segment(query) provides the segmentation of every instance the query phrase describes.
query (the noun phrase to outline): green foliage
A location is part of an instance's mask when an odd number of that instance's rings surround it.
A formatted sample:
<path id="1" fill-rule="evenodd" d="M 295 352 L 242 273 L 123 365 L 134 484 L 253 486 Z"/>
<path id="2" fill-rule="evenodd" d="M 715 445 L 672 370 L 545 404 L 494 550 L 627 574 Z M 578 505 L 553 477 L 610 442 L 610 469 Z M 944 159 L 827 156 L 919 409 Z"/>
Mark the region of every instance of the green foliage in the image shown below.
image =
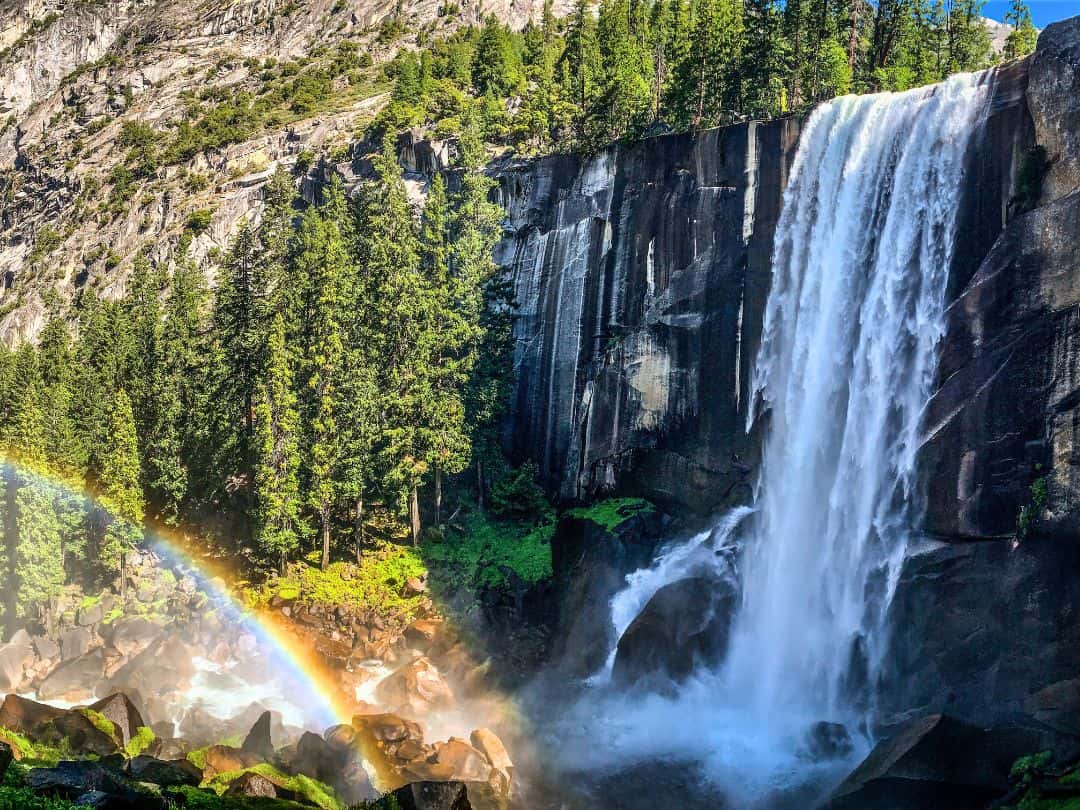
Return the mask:
<path id="1" fill-rule="evenodd" d="M 1026 539 L 1041 518 L 1048 504 L 1049 498 L 1049 482 L 1047 477 L 1043 476 L 1035 480 L 1030 487 L 1031 502 L 1020 507 L 1018 514 L 1016 536 L 1018 540 Z"/>
<path id="2" fill-rule="evenodd" d="M 210 226 L 213 214 L 212 210 L 206 209 L 198 209 L 190 213 L 186 222 L 187 229 L 197 236 L 205 232 Z"/>
<path id="3" fill-rule="evenodd" d="M 491 510 L 498 515 L 525 517 L 533 517 L 545 515 L 551 511 L 551 507 L 543 491 L 537 482 L 538 468 L 535 462 L 528 461 L 515 470 L 510 471 L 497 481 L 491 490 L 490 496 Z"/>
<path id="4" fill-rule="evenodd" d="M 247 591 L 244 597 L 253 608 L 263 606 L 274 596 L 316 603 L 370 609 L 386 617 L 402 615 L 411 616 L 422 600 L 422 596 L 406 593 L 407 579 L 422 577 L 426 571 L 425 563 L 416 551 L 407 547 L 386 543 L 376 545 L 366 551 L 358 563 L 334 562 L 325 569 L 302 562 L 291 564 L 283 574 Z"/>
<path id="5" fill-rule="evenodd" d="M 1019 757 L 1013 764 L 1010 771 L 1010 780 L 1027 783 L 1037 776 L 1044 773 L 1053 760 L 1053 754 L 1050 750 Z"/>
<path id="6" fill-rule="evenodd" d="M 1017 174 L 1016 191 L 1013 201 L 1019 212 L 1024 212 L 1032 209 L 1037 205 L 1042 195 L 1042 186 L 1049 163 L 1046 150 L 1042 145 L 1035 145 L 1024 156 Z"/>
<path id="7" fill-rule="evenodd" d="M 63 799 L 39 796 L 28 788 L 0 786 L 0 810 L 76 810 L 77 805 L 69 801 Z"/>
<path id="8" fill-rule="evenodd" d="M 459 537 L 457 531 L 439 543 L 429 542 L 422 547 L 422 555 L 432 571 L 432 581 L 449 593 L 461 588 L 504 586 L 509 574 L 529 583 L 551 578 L 552 572 L 550 541 L 554 533 L 555 523 L 550 517 L 538 525 L 534 522 L 491 517 L 479 511 L 470 511 L 464 519 Z"/>
<path id="9" fill-rule="evenodd" d="M 245 773 L 255 773 L 268 779 L 277 786 L 302 797 L 306 802 L 324 810 L 340 810 L 343 806 L 337 799 L 332 789 L 318 781 L 302 775 L 290 776 L 264 762 L 251 768 L 218 774 L 204 784 L 220 795 L 225 791 L 230 783 Z"/>
<path id="10" fill-rule="evenodd" d="M 629 518 L 639 514 L 654 511 L 655 507 L 649 502 L 640 498 L 613 498 L 601 501 L 587 507 L 581 507 L 570 510 L 567 514 L 572 517 L 585 520 L 589 520 L 603 527 L 607 531 L 612 531 Z"/>

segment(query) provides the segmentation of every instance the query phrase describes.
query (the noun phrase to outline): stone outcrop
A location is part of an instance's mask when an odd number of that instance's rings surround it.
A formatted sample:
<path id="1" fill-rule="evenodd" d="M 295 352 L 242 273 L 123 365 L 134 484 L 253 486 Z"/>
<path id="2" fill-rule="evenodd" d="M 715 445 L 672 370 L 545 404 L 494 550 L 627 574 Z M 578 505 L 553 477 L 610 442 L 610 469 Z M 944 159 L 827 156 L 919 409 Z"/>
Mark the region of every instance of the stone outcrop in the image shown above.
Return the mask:
<path id="1" fill-rule="evenodd" d="M 799 127 L 794 119 L 767 123 L 751 123 L 698 133 L 657 137 L 630 146 L 616 145 L 591 158 L 563 155 L 499 167 L 500 196 L 508 211 L 508 233 L 498 252 L 513 281 L 517 381 L 509 441 L 518 457 L 537 460 L 545 485 L 565 499 L 585 498 L 613 488 L 639 492 L 656 501 L 708 511 L 747 496 L 744 456 L 754 451 L 744 437 L 749 379 L 768 285 L 772 236 Z"/>

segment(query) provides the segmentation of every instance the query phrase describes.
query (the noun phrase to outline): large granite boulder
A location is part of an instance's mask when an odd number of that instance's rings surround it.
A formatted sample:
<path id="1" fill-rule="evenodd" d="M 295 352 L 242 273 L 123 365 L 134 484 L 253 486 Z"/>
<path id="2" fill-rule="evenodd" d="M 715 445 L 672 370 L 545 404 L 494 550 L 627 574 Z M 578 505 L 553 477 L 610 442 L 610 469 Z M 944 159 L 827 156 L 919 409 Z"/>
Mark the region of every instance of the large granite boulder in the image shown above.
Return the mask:
<path id="1" fill-rule="evenodd" d="M 637 685 L 662 688 L 685 679 L 699 667 L 716 667 L 726 653 L 732 618 L 738 603 L 738 594 L 733 583 L 718 577 L 696 576 L 669 583 L 657 591 L 618 641 L 612 675 L 614 683 L 624 687 Z"/>
<path id="2" fill-rule="evenodd" d="M 828 804 L 829 810 L 956 810 L 980 809 L 1009 790 L 1009 774 L 1012 763 L 1036 743 L 1031 734 L 1023 730 L 984 730 L 943 715 L 930 715 L 910 722 L 878 744 L 836 790 Z"/>
<path id="3" fill-rule="evenodd" d="M 24 670 L 33 663 L 35 657 L 34 648 L 30 642 L 19 640 L 14 640 L 0 647 L 0 693 L 11 693 L 18 689 L 24 680 Z"/>
<path id="4" fill-rule="evenodd" d="M 203 776 L 202 771 L 186 759 L 170 760 L 160 760 L 151 756 L 141 755 L 131 760 L 128 764 L 128 770 L 132 777 L 138 781 L 150 783 L 165 787 L 191 786 L 196 787 L 201 783 Z"/>
<path id="5" fill-rule="evenodd" d="M 63 699 L 74 702 L 94 697 L 95 692 L 103 681 L 105 668 L 104 658 L 101 650 L 97 649 L 73 660 L 67 661 L 52 672 L 41 684 L 38 689 L 38 697 L 43 700 Z"/>
<path id="6" fill-rule="evenodd" d="M 663 536 L 667 520 L 654 509 L 638 509 L 612 528 L 584 516 L 568 513 L 560 519 L 551 543 L 553 572 L 556 585 L 556 600 L 559 607 L 558 628 L 554 636 L 553 663 L 572 677 L 588 677 L 605 663 L 608 653 L 617 642 L 610 620 L 610 600 L 625 584 L 626 574 L 650 564 Z"/>
<path id="7" fill-rule="evenodd" d="M 413 716 L 421 716 L 433 710 L 448 708 L 454 704 L 454 696 L 449 686 L 435 665 L 427 657 L 422 657 L 399 668 L 379 683 L 376 689 L 376 695 L 379 701 L 390 709 Z"/>
<path id="8" fill-rule="evenodd" d="M 163 630 L 161 624 L 143 617 L 128 617 L 117 620 L 112 626 L 108 639 L 110 644 L 122 657 L 127 658 L 137 655 L 143 651 L 162 636 Z"/>
<path id="9" fill-rule="evenodd" d="M 44 725 L 65 714 L 65 710 L 34 701 L 14 694 L 8 694 L 0 706 L 0 727 L 10 730 L 25 736 L 32 732 L 35 728 Z"/>
<path id="10" fill-rule="evenodd" d="M 1049 167 L 1045 180 L 1045 193 L 1049 199 L 1056 199 L 1080 188 L 1080 16 L 1048 25 L 1040 34 L 1037 51 L 1031 61 L 1028 103 L 1035 125 L 1037 142 L 1046 149 Z"/>
<path id="11" fill-rule="evenodd" d="M 271 735 L 272 715 L 270 711 L 263 711 L 244 739 L 241 746 L 243 752 L 257 756 L 268 762 L 273 760 L 275 753 Z"/>
<path id="12" fill-rule="evenodd" d="M 110 799 L 108 803 L 100 803 L 92 806 L 129 810 L 163 810 L 165 803 L 164 799 L 127 778 L 117 770 L 101 763 L 86 760 L 61 762 L 52 768 L 34 768 L 27 775 L 27 785 L 40 795 L 57 797 L 69 800 L 76 800 L 88 793 L 103 794 Z"/>
<path id="13" fill-rule="evenodd" d="M 91 704 L 88 708 L 102 715 L 107 719 L 112 722 L 121 738 L 121 742 L 125 745 L 138 733 L 139 728 L 146 725 L 140 712 L 129 698 L 121 693 L 116 693 Z"/>

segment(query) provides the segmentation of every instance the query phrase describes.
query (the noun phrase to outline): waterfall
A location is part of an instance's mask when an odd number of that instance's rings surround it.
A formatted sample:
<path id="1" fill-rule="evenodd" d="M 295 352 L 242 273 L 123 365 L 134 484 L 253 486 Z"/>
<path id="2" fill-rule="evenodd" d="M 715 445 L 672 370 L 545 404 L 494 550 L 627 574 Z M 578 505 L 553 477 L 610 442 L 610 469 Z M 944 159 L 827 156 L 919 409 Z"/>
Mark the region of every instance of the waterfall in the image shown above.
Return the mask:
<path id="1" fill-rule="evenodd" d="M 807 122 L 789 180 L 774 243 L 773 279 L 752 386 L 759 408 L 768 412 L 756 506 L 741 564 L 744 599 L 736 621 L 725 673 L 730 690 L 745 696 L 761 723 L 787 723 L 792 716 L 850 721 L 867 709 L 868 687 L 881 652 L 881 626 L 920 501 L 915 472 L 922 414 L 933 387 L 966 151 L 988 91 L 983 76 L 967 74 L 933 87 L 903 93 L 845 97 L 819 107 Z"/>
<path id="2" fill-rule="evenodd" d="M 666 552 L 650 569 L 632 574 L 613 602 L 613 625 L 621 632 L 656 591 L 716 555 L 716 542 L 741 545 L 736 566 L 741 595 L 725 660 L 715 672 L 698 672 L 673 695 L 603 696 L 587 710 L 602 727 L 610 756 L 695 756 L 715 780 L 733 786 L 740 807 L 805 782 L 806 755 L 806 731 L 817 721 L 843 722 L 855 738 L 854 759 L 868 749 L 875 671 L 882 655 L 884 618 L 920 503 L 916 466 L 922 416 L 934 383 L 965 159 L 987 103 L 987 76 L 961 74 L 935 86 L 906 92 L 844 97 L 818 106 L 803 128 L 774 241 L 772 284 L 751 388 L 756 418 L 765 418 L 762 460 L 753 507 L 724 516 L 714 529 Z M 607 754 L 582 751 L 599 765 Z M 852 763 L 831 764 L 835 777 Z"/>

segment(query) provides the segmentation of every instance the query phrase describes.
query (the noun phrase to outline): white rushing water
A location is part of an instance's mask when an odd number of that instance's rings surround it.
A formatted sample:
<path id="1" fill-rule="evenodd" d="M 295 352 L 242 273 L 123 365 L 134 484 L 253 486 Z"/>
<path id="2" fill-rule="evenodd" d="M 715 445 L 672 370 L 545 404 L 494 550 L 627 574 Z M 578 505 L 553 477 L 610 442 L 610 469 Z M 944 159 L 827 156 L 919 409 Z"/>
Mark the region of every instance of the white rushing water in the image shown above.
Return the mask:
<path id="1" fill-rule="evenodd" d="M 803 129 L 773 247 L 773 278 L 753 380 L 756 416 L 768 415 L 754 508 L 727 515 L 718 527 L 726 543 L 737 533 L 742 548 L 737 561 L 741 595 L 726 659 L 717 672 L 699 672 L 673 696 L 604 696 L 583 709 L 610 741 L 605 752 L 575 751 L 599 766 L 618 757 L 692 755 L 719 782 L 737 786 L 741 806 L 797 784 L 812 767 L 799 752 L 811 724 L 822 720 L 843 722 L 856 738 L 855 758 L 867 749 L 866 719 L 872 712 L 872 684 L 882 648 L 883 620 L 920 502 L 915 474 L 922 415 L 934 382 L 965 156 L 987 103 L 987 76 L 960 75 L 936 86 L 902 93 L 844 97 L 817 107 Z M 709 534 L 666 552 L 652 568 L 632 574 L 613 604 L 613 624 L 620 633 L 659 587 L 680 578 L 712 550 Z"/>

